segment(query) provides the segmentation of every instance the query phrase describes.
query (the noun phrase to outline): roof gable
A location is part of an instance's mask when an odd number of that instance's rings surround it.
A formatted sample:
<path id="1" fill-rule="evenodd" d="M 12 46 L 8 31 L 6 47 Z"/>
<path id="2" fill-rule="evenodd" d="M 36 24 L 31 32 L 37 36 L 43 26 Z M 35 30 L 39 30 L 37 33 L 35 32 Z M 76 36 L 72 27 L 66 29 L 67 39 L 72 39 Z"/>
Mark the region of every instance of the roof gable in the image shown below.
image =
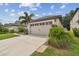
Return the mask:
<path id="1" fill-rule="evenodd" d="M 73 16 L 71 20 L 72 20 L 75 15 L 79 9 L 79 8 L 76 8 L 76 9 Z"/>

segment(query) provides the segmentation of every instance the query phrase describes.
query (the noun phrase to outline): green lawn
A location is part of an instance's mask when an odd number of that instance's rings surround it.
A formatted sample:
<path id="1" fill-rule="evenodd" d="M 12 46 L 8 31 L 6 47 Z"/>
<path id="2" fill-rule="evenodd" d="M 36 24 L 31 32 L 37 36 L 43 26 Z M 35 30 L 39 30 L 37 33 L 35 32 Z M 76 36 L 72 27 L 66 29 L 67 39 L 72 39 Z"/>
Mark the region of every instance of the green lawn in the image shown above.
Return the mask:
<path id="1" fill-rule="evenodd" d="M 53 48 L 48 48 L 42 53 L 35 52 L 31 55 L 34 56 L 79 56 L 79 38 L 75 37 L 74 36 L 74 40 L 75 40 L 73 44 L 71 44 L 70 48 L 66 50 L 61 49 L 63 50 L 59 49 Z"/>
<path id="2" fill-rule="evenodd" d="M 16 35 L 12 33 L 9 33 L 5 34 L 0 34 L 0 40 L 10 38 L 17 36 L 18 35 Z"/>

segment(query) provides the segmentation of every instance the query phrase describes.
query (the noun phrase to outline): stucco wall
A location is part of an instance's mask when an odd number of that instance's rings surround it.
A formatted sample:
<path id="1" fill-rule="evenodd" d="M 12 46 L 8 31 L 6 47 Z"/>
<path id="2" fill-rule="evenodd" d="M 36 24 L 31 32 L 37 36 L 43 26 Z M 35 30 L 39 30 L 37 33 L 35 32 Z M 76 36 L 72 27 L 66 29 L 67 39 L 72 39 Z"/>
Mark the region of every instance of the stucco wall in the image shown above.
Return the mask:
<path id="1" fill-rule="evenodd" d="M 9 26 L 5 28 L 9 28 L 7 29 L 12 30 L 18 31 L 18 27 L 16 26 Z"/>
<path id="2" fill-rule="evenodd" d="M 73 28 L 79 28 L 79 25 L 77 21 L 79 20 L 79 10 L 78 10 L 70 22 L 70 26 L 71 32 Z"/>

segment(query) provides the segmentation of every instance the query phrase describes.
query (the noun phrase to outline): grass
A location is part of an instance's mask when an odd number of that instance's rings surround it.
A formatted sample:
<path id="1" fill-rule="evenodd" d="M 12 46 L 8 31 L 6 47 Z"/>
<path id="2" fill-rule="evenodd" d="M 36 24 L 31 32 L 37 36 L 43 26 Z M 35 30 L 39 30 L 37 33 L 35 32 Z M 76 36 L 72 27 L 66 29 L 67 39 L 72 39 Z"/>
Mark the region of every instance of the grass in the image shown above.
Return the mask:
<path id="1" fill-rule="evenodd" d="M 32 56 L 51 56 L 55 53 L 54 52 L 51 48 L 47 48 L 44 53 L 40 53 L 36 52 L 33 53 Z"/>
<path id="2" fill-rule="evenodd" d="M 18 36 L 12 33 L 8 33 L 6 34 L 0 34 L 0 40 L 1 40 L 14 37 L 16 36 Z"/>
<path id="3" fill-rule="evenodd" d="M 53 48 L 54 47 L 51 48 L 49 47 L 42 53 L 35 52 L 31 55 L 34 56 L 79 56 L 79 38 L 78 38 L 73 35 L 71 34 L 73 33 L 68 33 L 73 36 L 74 40 L 74 43 L 72 43 L 69 49 L 63 50 L 65 49 L 61 49 Z"/>

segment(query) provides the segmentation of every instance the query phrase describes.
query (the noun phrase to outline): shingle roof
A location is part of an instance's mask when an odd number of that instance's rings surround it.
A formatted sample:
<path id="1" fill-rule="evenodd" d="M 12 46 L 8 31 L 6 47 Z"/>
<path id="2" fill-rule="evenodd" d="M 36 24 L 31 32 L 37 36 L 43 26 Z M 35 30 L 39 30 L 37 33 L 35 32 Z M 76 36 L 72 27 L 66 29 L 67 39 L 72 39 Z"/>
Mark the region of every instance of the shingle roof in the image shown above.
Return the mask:
<path id="1" fill-rule="evenodd" d="M 41 17 L 37 19 L 32 20 L 31 22 L 36 22 L 48 20 L 55 19 L 59 18 L 61 22 L 62 16 L 60 15 L 53 16 L 51 15 L 49 16 L 47 16 Z"/>
<path id="2" fill-rule="evenodd" d="M 74 16 L 79 9 L 79 8 L 76 8 L 76 9 L 72 18 L 72 20 Z"/>

